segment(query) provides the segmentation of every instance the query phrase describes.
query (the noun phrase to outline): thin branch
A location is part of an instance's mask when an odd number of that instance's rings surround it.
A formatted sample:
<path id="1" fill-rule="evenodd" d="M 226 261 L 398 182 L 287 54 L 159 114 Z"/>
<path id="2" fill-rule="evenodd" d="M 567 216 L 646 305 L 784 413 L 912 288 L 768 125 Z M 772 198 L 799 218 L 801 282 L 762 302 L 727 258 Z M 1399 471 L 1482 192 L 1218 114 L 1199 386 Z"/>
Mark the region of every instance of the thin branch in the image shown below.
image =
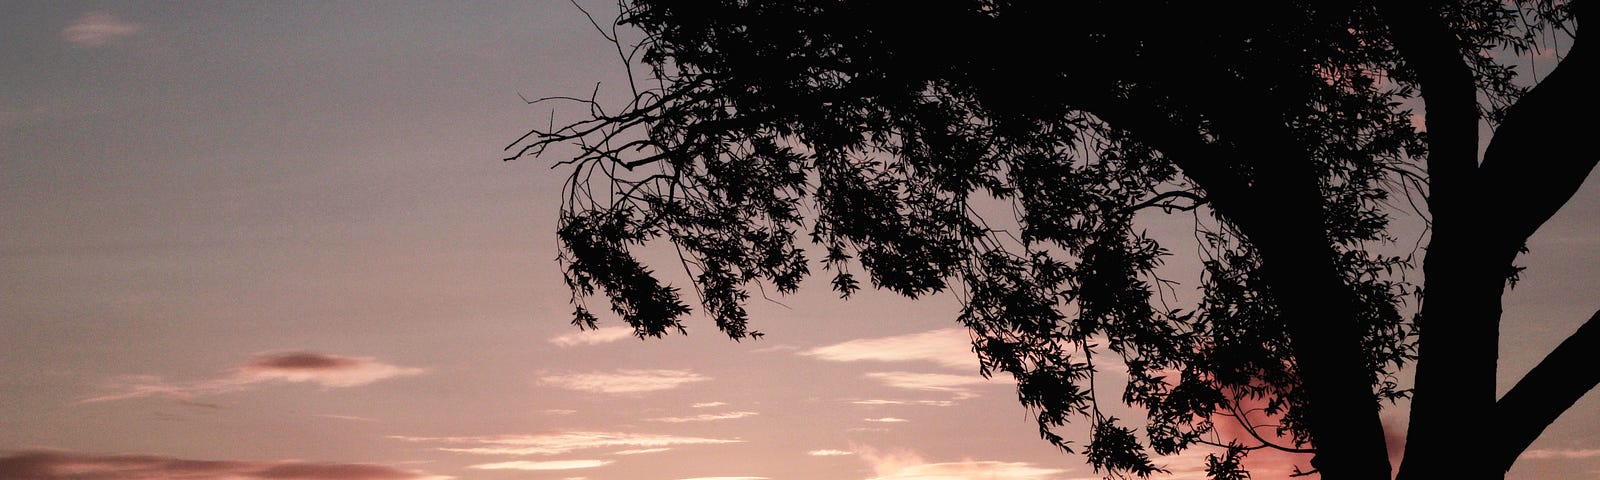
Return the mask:
<path id="1" fill-rule="evenodd" d="M 1132 213 L 1145 208 L 1155 207 L 1162 209 L 1164 213 L 1171 213 L 1175 211 L 1192 211 L 1208 203 L 1207 198 L 1190 191 L 1175 190 L 1160 193 L 1151 198 L 1129 206 L 1122 209 L 1121 213 Z M 1192 202 L 1189 206 L 1172 203 L 1173 199 L 1186 199 Z"/>

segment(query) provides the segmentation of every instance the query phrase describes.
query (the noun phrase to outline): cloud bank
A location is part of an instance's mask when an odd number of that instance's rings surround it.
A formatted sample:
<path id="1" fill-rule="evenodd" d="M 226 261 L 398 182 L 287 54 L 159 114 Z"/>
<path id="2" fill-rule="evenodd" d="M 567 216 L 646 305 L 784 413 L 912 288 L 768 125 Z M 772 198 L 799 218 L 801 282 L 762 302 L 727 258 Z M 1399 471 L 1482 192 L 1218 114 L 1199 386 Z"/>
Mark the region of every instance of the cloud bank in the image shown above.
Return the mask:
<path id="1" fill-rule="evenodd" d="M 417 437 L 395 436 L 389 438 L 413 442 L 463 446 L 441 446 L 438 450 L 462 453 L 492 455 L 555 455 L 596 448 L 623 448 L 650 449 L 686 445 L 739 443 L 743 440 L 632 433 L 573 431 L 545 434 L 455 437 Z"/>
<path id="2" fill-rule="evenodd" d="M 259 461 L 230 461 L 194 460 L 148 455 L 97 455 L 47 451 L 28 451 L 0 457 L 0 479 L 9 480 L 164 480 L 171 479 L 204 480 L 447 480 L 455 477 L 430 475 L 421 472 L 371 464 L 353 464 L 288 461 L 267 462 Z"/>

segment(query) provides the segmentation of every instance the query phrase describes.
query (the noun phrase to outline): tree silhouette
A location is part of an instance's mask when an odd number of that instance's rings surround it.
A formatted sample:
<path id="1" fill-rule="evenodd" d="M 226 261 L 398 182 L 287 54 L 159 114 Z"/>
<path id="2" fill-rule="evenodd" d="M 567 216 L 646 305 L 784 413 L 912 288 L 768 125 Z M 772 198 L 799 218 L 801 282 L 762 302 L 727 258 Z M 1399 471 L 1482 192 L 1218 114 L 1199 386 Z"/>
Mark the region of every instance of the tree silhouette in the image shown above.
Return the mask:
<path id="1" fill-rule="evenodd" d="M 1411 396 L 1411 420 L 1400 478 L 1498 478 L 1553 419 L 1600 381 L 1600 369 L 1559 373 L 1559 366 L 1593 363 L 1600 341 L 1600 316 L 1590 320 L 1501 399 L 1494 394 L 1501 296 L 1527 238 L 1572 196 L 1597 160 L 1579 145 L 1592 123 L 1572 120 L 1595 110 L 1593 67 L 1579 40 L 1577 1 L 1336 2 L 1023 2 L 983 0 L 916 3 L 825 0 L 782 2 L 628 0 L 606 34 L 630 68 L 643 62 L 626 104 L 612 113 L 595 96 L 540 99 L 574 101 L 590 108 L 586 120 L 534 129 L 508 147 L 512 160 L 571 143 L 579 152 L 557 163 L 570 171 L 560 219 L 561 257 L 581 328 L 599 321 L 584 300 L 597 293 L 643 338 L 680 330 L 692 307 L 633 251 L 651 241 L 673 245 L 705 312 L 733 339 L 757 335 L 744 308 L 752 282 L 789 294 L 812 272 L 805 247 L 814 245 L 837 293 L 848 298 L 867 276 L 870 285 L 911 297 L 950 291 L 957 295 L 985 376 L 1003 371 L 1016 378 L 1020 402 L 1037 415 L 1041 436 L 1114 476 L 1159 473 L 1149 454 L 1167 455 L 1201 443 L 1228 447 L 1208 460 L 1214 478 L 1241 478 L 1238 458 L 1259 447 L 1316 453 L 1310 465 L 1326 479 L 1389 479 L 1392 474 L 1378 413 L 1384 402 Z M 1175 284 L 1157 275 L 1168 250 L 1140 225 L 1166 215 L 1191 216 L 1204 270 L 1195 301 L 1177 308 Z M 1386 254 L 1389 209 L 1420 197 L 1430 226 L 1421 288 L 1399 274 L 1413 266 L 1410 256 Z M 1147 412 L 1142 431 L 1103 413 L 1091 383 L 1105 354 L 1126 363 L 1130 379 L 1120 400 Z M 1496 52 L 1522 53 L 1535 48 L 1564 49 L 1558 68 L 1533 84 L 1497 60 Z M 1087 422 L 1088 443 L 1075 446 L 1060 433 L 1074 420 Z M 1414 360 L 1415 388 L 1400 389 L 1394 374 Z M 1224 438 L 1215 422 L 1241 422 L 1246 438 Z M 1272 428 L 1250 423 L 1253 404 L 1278 421 Z M 1415 319 L 1402 314 L 1409 294 L 1422 299 Z M 636 45 L 619 38 L 621 25 L 643 33 Z M 1424 134 L 1412 122 L 1416 98 L 1423 104 Z M 1480 156 L 1481 125 L 1493 132 Z"/>

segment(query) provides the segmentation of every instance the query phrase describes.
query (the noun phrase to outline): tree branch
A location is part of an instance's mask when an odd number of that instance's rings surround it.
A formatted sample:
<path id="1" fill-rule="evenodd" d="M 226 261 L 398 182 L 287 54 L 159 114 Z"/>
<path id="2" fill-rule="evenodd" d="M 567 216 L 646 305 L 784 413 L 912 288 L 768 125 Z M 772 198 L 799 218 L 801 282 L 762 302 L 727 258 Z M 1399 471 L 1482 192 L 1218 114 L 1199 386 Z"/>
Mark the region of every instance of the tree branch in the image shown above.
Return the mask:
<path id="1" fill-rule="evenodd" d="M 1600 362 L 1600 310 L 1596 313 L 1551 352 L 1496 403 L 1494 413 L 1498 425 L 1500 462 L 1502 469 L 1509 469 L 1521 453 L 1552 423 L 1586 393 L 1600 383 L 1600 369 L 1590 367 Z"/>
<path id="2" fill-rule="evenodd" d="M 1479 118 L 1475 78 L 1460 49 L 1455 36 L 1430 1 L 1379 2 L 1379 11 L 1385 19 L 1401 54 L 1415 71 L 1426 111 L 1425 125 L 1428 135 L 1427 169 L 1430 180 L 1430 209 L 1436 222 L 1442 219 L 1475 215 L 1469 203 L 1475 195 L 1471 181 L 1478 165 L 1477 158 Z"/>
<path id="3" fill-rule="evenodd" d="M 1587 148 L 1594 132 L 1594 123 L 1573 120 L 1591 115 L 1597 108 L 1595 67 L 1587 50 L 1577 38 L 1566 56 L 1546 78 L 1521 98 L 1510 110 L 1487 147 L 1479 178 L 1485 193 L 1495 195 L 1496 200 L 1484 202 L 1486 209 L 1500 227 L 1508 248 L 1517 248 L 1568 201 L 1583 183 L 1600 159 Z"/>
<path id="4" fill-rule="evenodd" d="M 1124 208 L 1123 212 L 1132 213 L 1141 209 L 1153 207 L 1160 208 L 1166 213 L 1174 211 L 1192 211 L 1209 202 L 1206 198 L 1191 191 L 1175 190 L 1160 193 L 1148 199 Z M 1180 198 L 1190 200 L 1191 204 L 1185 205 L 1173 203 L 1173 200 Z"/>

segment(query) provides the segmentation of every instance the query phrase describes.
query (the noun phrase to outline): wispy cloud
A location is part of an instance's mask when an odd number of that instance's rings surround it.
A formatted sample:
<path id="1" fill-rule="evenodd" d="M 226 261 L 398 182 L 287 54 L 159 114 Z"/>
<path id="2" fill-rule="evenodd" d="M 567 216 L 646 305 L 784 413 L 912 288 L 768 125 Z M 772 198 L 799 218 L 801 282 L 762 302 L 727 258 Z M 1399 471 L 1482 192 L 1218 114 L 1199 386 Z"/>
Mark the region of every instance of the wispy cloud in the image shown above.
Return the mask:
<path id="1" fill-rule="evenodd" d="M 947 407 L 956 405 L 956 402 L 947 400 L 898 400 L 876 399 L 860 400 L 850 402 L 859 405 L 879 406 L 888 405 L 909 405 L 928 406 Z"/>
<path id="2" fill-rule="evenodd" d="M 319 414 L 318 417 L 335 419 L 353 421 L 372 422 L 376 422 L 376 419 L 357 416 L 327 414 Z"/>
<path id="3" fill-rule="evenodd" d="M 219 394 L 253 389 L 263 384 L 278 383 L 315 383 L 327 388 L 360 386 L 386 379 L 423 373 L 423 369 L 396 366 L 380 362 L 370 357 L 348 357 L 304 351 L 258 354 L 243 365 L 232 369 L 228 375 L 210 380 L 174 384 L 154 375 L 137 375 L 120 377 L 110 382 L 106 388 L 112 392 L 83 399 L 78 403 L 89 403 L 156 396 L 160 396 L 188 402 L 195 396 Z"/>
<path id="4" fill-rule="evenodd" d="M 613 455 L 634 455 L 665 452 L 672 450 L 669 448 L 648 448 L 644 449 L 631 449 L 612 452 Z"/>
<path id="5" fill-rule="evenodd" d="M 893 417 L 882 417 L 878 418 L 867 418 L 863 421 L 878 423 L 902 423 L 909 422 L 909 420 L 901 418 Z"/>
<path id="6" fill-rule="evenodd" d="M 970 387 L 983 384 L 988 381 L 977 375 L 963 375 L 932 373 L 896 372 L 880 372 L 866 373 L 867 377 L 881 382 L 891 387 L 918 391 L 935 392 L 944 392 L 954 394 L 958 400 L 978 396 Z"/>
<path id="7" fill-rule="evenodd" d="M 865 361 L 922 361 L 933 362 L 946 367 L 974 370 L 977 365 L 976 355 L 972 353 L 970 336 L 964 328 L 948 328 L 919 333 L 869 339 L 859 339 L 802 351 L 801 354 L 825 360 L 842 362 Z"/>
<path id="8" fill-rule="evenodd" d="M 812 450 L 805 453 L 808 455 L 813 456 L 845 456 L 854 455 L 855 452 L 843 450 L 831 449 L 820 449 L 816 450 Z"/>
<path id="9" fill-rule="evenodd" d="M 1519 459 L 1576 459 L 1600 457 L 1600 449 L 1531 449 L 1522 453 Z"/>
<path id="10" fill-rule="evenodd" d="M 631 370 L 626 369 L 613 372 L 545 375 L 538 380 L 543 384 L 565 389 L 599 393 L 638 393 L 674 389 L 687 384 L 709 380 L 711 378 L 686 370 Z"/>
<path id="11" fill-rule="evenodd" d="M 91 48 L 109 45 L 111 42 L 137 34 L 143 30 L 143 25 L 123 20 L 106 11 L 93 11 L 84 14 L 61 31 L 61 37 L 66 41 L 78 46 Z"/>
<path id="12" fill-rule="evenodd" d="M 709 402 L 696 403 L 691 405 L 692 408 L 707 408 L 723 406 L 729 405 L 725 402 L 717 401 Z"/>
<path id="13" fill-rule="evenodd" d="M 735 476 L 733 477 L 701 477 L 683 478 L 678 480 L 766 480 L 770 477 L 746 476 Z"/>
<path id="14" fill-rule="evenodd" d="M 454 437 L 418 437 L 394 436 L 390 438 L 406 441 L 460 446 L 440 446 L 439 450 L 463 453 L 495 455 L 556 455 L 582 450 L 601 448 L 659 448 L 686 445 L 739 443 L 743 440 L 632 433 L 574 431 L 544 434 Z"/>
<path id="15" fill-rule="evenodd" d="M 46 451 L 30 451 L 0 457 L 0 479 L 57 480 L 161 480 L 177 478 L 193 480 L 447 480 L 455 477 L 431 475 L 422 472 L 372 464 L 319 463 L 292 461 L 268 461 L 196 460 L 148 455 L 99 455 Z"/>
<path id="16" fill-rule="evenodd" d="M 548 339 L 551 343 L 564 347 L 605 344 L 636 337 L 632 327 L 604 327 L 593 330 L 586 330 L 562 335 Z"/>
<path id="17" fill-rule="evenodd" d="M 1046 480 L 1054 478 L 1066 470 L 1037 467 L 1027 462 L 1013 462 L 970 460 L 955 462 L 929 463 L 913 452 L 903 451 L 883 453 L 870 448 L 858 448 L 861 458 L 871 466 L 875 476 L 867 480 L 938 480 L 971 479 L 994 480 Z"/>
<path id="18" fill-rule="evenodd" d="M 665 417 L 648 419 L 651 421 L 673 423 L 702 422 L 745 418 L 758 415 L 759 412 L 741 411 L 716 414 L 705 414 L 683 417 Z"/>
<path id="19" fill-rule="evenodd" d="M 609 460 L 559 460 L 555 461 L 514 461 L 472 465 L 466 468 L 484 470 L 514 470 L 537 471 L 568 470 L 602 467 L 614 462 Z"/>

